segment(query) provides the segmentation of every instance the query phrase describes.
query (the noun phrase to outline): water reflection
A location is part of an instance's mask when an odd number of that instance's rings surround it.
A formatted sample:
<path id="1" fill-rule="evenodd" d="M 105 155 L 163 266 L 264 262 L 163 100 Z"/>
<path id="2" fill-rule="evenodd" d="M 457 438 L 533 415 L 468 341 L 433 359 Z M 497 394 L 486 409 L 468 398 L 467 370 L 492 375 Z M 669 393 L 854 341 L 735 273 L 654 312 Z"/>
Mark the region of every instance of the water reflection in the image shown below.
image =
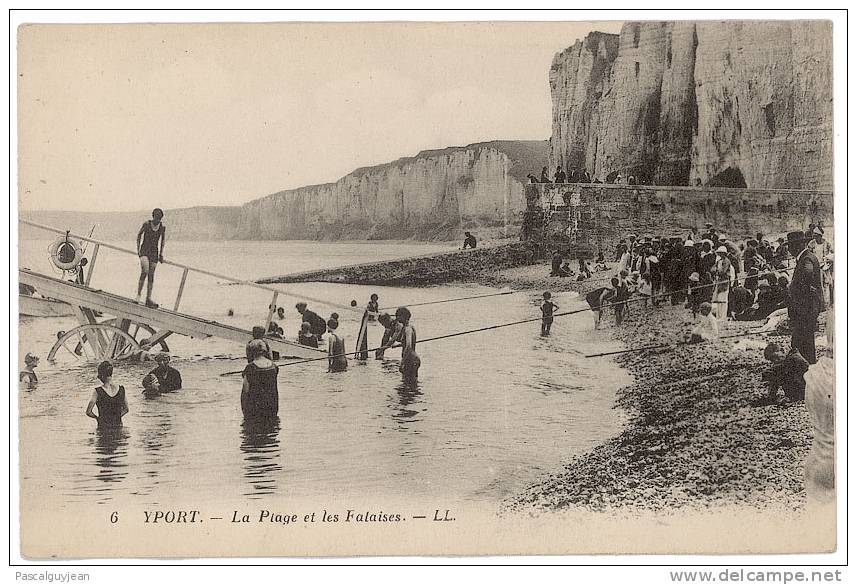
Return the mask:
<path id="1" fill-rule="evenodd" d="M 396 402 L 392 416 L 399 430 L 408 430 L 411 423 L 420 421 L 417 417 L 424 409 L 419 408 L 423 403 L 422 394 L 418 381 L 402 381 L 395 389 L 396 394 L 395 398 Z"/>
<path id="2" fill-rule="evenodd" d="M 173 427 L 173 414 L 166 410 L 150 414 L 144 418 L 148 426 L 139 433 L 140 442 L 146 455 L 144 462 L 144 477 L 151 479 L 151 483 L 140 490 L 144 493 L 146 487 L 150 491 L 160 483 L 160 477 L 164 467 L 170 466 L 172 458 L 167 456 L 175 443 Z"/>
<path id="3" fill-rule="evenodd" d="M 244 476 L 248 483 L 250 490 L 242 495 L 256 498 L 275 493 L 277 488 L 276 475 L 283 469 L 279 462 L 280 454 L 280 442 L 279 438 L 280 424 L 279 416 L 271 418 L 255 419 L 245 419 L 242 425 L 242 437 L 241 450 L 244 455 Z"/>
<path id="4" fill-rule="evenodd" d="M 94 438 L 90 443 L 94 443 L 96 472 L 95 479 L 99 482 L 103 482 L 103 486 L 93 488 L 97 492 L 110 492 L 115 491 L 115 486 L 107 484 L 115 484 L 121 482 L 128 476 L 127 464 L 129 432 L 125 426 L 115 428 L 96 428 Z"/>

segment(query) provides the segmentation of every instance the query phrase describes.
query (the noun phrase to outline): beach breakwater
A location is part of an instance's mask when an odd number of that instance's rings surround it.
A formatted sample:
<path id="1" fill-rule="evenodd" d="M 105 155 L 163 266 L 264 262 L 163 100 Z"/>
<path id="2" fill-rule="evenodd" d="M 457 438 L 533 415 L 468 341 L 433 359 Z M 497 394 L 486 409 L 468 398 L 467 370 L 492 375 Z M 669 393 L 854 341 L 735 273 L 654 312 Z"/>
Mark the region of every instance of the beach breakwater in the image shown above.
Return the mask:
<path id="1" fill-rule="evenodd" d="M 479 274 L 490 274 L 498 270 L 536 263 L 531 247 L 522 241 L 507 244 L 417 256 L 396 260 L 352 265 L 263 278 L 255 281 L 262 284 L 309 282 L 324 282 L 392 286 L 424 286 L 459 281 L 473 281 Z"/>

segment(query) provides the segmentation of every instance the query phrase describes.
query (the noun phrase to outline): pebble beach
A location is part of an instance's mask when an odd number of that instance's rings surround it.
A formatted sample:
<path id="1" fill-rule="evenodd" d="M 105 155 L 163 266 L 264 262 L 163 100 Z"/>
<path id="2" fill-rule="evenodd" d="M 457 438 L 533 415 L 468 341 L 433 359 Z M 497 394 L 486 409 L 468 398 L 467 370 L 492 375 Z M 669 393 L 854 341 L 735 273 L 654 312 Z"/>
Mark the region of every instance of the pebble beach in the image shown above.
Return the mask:
<path id="1" fill-rule="evenodd" d="M 624 431 L 508 501 L 508 509 L 533 511 L 579 508 L 595 511 L 660 511 L 671 508 L 704 509 L 719 505 L 801 509 L 804 501 L 803 465 L 811 443 L 811 428 L 803 402 L 786 405 L 753 406 L 754 402 L 767 391 L 760 376 L 766 365 L 761 352 L 766 342 L 789 342 L 780 334 L 721 340 L 718 344 L 698 344 L 616 355 L 615 359 L 632 373 L 635 382 L 619 391 L 615 407 L 623 409 L 628 417 Z M 681 306 L 643 307 L 636 302 L 621 329 L 602 325 L 603 334 L 619 339 L 629 348 L 679 342 L 691 325 L 691 314 Z M 731 335 L 758 328 L 759 322 L 728 322 L 720 334 Z"/>

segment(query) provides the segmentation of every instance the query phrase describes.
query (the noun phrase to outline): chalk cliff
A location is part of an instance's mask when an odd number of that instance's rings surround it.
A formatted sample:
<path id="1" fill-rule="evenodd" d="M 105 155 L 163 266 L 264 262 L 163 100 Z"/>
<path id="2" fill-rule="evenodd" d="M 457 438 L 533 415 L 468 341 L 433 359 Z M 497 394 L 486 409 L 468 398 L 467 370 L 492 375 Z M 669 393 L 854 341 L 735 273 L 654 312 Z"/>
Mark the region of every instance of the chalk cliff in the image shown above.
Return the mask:
<path id="1" fill-rule="evenodd" d="M 523 188 L 527 173 L 536 173 L 548 159 L 548 141 L 495 141 L 420 153 L 416 156 L 373 167 L 358 169 L 334 183 L 310 186 L 276 193 L 243 205 L 235 237 L 250 239 L 392 239 L 400 238 L 443 239 L 460 236 L 461 229 L 520 224 L 519 213 L 524 209 Z"/>
<path id="2" fill-rule="evenodd" d="M 487 235 L 502 226 L 511 226 L 508 235 L 514 236 L 521 221 L 520 212 L 524 210 L 523 187 L 528 173 L 538 174 L 548 159 L 548 141 L 495 141 L 429 151 L 381 165 L 358 169 L 335 182 L 278 192 L 237 207 L 201 207 L 165 210 L 169 238 L 191 240 L 248 239 L 252 240 L 303 239 L 458 239 L 463 229 L 474 228 Z M 55 211 L 23 212 L 20 217 L 86 234 L 97 223 L 96 237 L 109 240 L 120 239 L 131 240 L 151 211 L 96 213 Z M 43 238 L 45 233 L 22 227 L 22 238 Z"/>
<path id="3" fill-rule="evenodd" d="M 733 21 L 725 22 L 649 22 L 625 24 L 618 36 L 595 32 L 554 57 L 549 75 L 553 107 L 553 129 L 550 144 L 552 164 L 585 169 L 602 180 L 612 173 L 632 174 L 646 183 L 681 185 L 695 184 L 698 178 L 704 185 L 767 188 L 832 189 L 832 27 L 828 21 Z"/>

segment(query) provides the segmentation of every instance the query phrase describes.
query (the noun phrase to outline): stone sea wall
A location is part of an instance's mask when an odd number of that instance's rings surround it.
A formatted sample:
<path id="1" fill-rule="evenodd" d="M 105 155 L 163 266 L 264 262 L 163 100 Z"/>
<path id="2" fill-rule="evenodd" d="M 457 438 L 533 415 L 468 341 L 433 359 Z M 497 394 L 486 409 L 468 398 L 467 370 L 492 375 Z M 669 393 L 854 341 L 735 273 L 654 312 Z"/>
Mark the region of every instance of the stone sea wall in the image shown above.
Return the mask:
<path id="1" fill-rule="evenodd" d="M 647 184 L 683 185 L 748 186 L 753 188 L 832 189 L 832 24 L 827 21 L 688 21 L 680 22 L 632 22 L 624 25 L 619 36 L 595 32 L 555 56 L 549 73 L 553 108 L 551 147 L 551 167 L 584 168 L 594 177 L 604 179 L 612 173 L 631 174 Z"/>
<path id="2" fill-rule="evenodd" d="M 528 222 L 535 222 L 526 238 L 535 241 L 546 238 L 546 245 L 571 242 L 571 248 L 585 255 L 595 253 L 602 248 L 608 256 L 620 239 L 631 233 L 673 236 L 686 236 L 693 226 L 704 232 L 704 224 L 709 221 L 720 231 L 736 241 L 751 238 L 758 232 L 771 236 L 806 227 L 811 222 L 825 226 L 827 238 L 833 239 L 833 193 L 829 191 L 770 189 L 766 190 L 701 187 L 605 185 L 597 184 L 532 184 L 526 186 L 526 196 L 530 203 Z"/>

